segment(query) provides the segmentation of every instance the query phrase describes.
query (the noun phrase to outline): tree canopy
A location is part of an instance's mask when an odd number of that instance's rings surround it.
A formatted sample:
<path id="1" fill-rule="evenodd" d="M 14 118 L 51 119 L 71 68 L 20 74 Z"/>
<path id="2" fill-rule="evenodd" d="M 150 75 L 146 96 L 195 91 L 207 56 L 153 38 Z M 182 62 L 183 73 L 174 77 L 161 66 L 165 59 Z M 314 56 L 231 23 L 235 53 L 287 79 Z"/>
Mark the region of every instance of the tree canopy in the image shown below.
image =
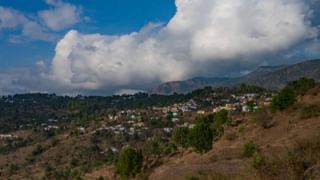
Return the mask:
<path id="1" fill-rule="evenodd" d="M 116 169 L 118 174 L 123 178 L 128 178 L 133 177 L 138 173 L 140 172 L 143 162 L 143 157 L 142 152 L 131 147 L 127 147 L 123 149 L 122 149 L 116 162 Z"/>
<path id="2" fill-rule="evenodd" d="M 212 149 L 213 139 L 213 132 L 211 128 L 210 129 L 210 124 L 207 122 L 206 122 L 204 118 L 201 118 L 196 124 L 190 131 L 189 136 L 189 143 L 192 148 L 193 146 L 194 151 L 195 151 L 201 154 L 205 153 L 210 150 Z"/>
<path id="3" fill-rule="evenodd" d="M 172 140 L 174 144 L 175 142 L 175 145 L 183 147 L 187 147 L 188 146 L 188 142 L 189 128 L 185 127 L 181 127 L 176 129 L 175 129 L 172 134 Z"/>

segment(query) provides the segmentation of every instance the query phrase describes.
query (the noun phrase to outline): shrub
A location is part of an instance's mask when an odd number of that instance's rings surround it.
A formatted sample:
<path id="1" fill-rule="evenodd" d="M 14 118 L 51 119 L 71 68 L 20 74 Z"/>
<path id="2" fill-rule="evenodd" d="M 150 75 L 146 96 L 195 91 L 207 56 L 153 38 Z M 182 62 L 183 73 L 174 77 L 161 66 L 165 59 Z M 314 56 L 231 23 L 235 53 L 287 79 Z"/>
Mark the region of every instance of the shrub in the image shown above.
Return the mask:
<path id="1" fill-rule="evenodd" d="M 164 144 L 159 137 L 153 137 L 151 138 L 150 138 L 146 141 L 145 142 L 142 147 L 143 154 L 146 156 L 153 156 L 151 155 L 157 156 L 162 154 L 164 145 L 162 144 Z"/>
<path id="2" fill-rule="evenodd" d="M 286 87 L 280 91 L 278 95 L 274 96 L 272 100 L 271 109 L 274 111 L 282 111 L 289 107 L 289 106 L 294 104 L 296 102 L 296 98 L 294 90 L 292 88 Z"/>
<path id="3" fill-rule="evenodd" d="M 267 110 L 263 110 L 263 111 L 256 112 L 255 115 L 255 119 L 258 124 L 259 125 L 264 128 L 267 129 L 273 127 L 275 125 L 275 121 L 273 120 L 271 115 L 270 114 Z"/>
<path id="4" fill-rule="evenodd" d="M 37 145 L 35 149 L 32 151 L 32 155 L 35 156 L 39 155 L 40 154 L 44 151 L 44 147 L 43 149 L 42 145 L 38 144 L 40 145 Z"/>
<path id="5" fill-rule="evenodd" d="M 312 169 L 319 164 L 320 157 L 320 139 L 318 135 L 310 139 L 298 140 L 295 145 L 291 148 L 287 150 L 285 154 L 281 154 L 281 156 L 271 156 L 267 158 L 258 154 L 258 153 L 254 155 L 253 162 L 253 166 L 259 173 L 262 179 L 319 179 L 314 176 Z"/>
<path id="6" fill-rule="evenodd" d="M 292 88 L 295 92 L 296 96 L 304 95 L 307 91 L 314 87 L 315 87 L 315 81 L 314 79 L 310 79 L 306 78 L 303 77 L 298 80 L 287 83 L 289 84 L 286 86 Z"/>
<path id="7" fill-rule="evenodd" d="M 253 156 L 259 149 L 258 145 L 257 145 L 251 141 L 250 141 L 246 143 L 245 143 L 243 147 L 243 151 L 242 155 L 245 157 L 249 158 Z"/>
<path id="8" fill-rule="evenodd" d="M 262 171 L 266 165 L 266 161 L 265 157 L 258 153 L 254 154 L 252 161 L 252 166 L 256 169 Z"/>
<path id="9" fill-rule="evenodd" d="M 303 119 L 307 119 L 320 116 L 320 105 L 319 105 L 313 104 L 315 105 L 308 105 L 303 108 L 300 114 L 300 118 Z"/>
<path id="10" fill-rule="evenodd" d="M 113 163 L 114 159 L 114 154 L 112 150 L 110 149 L 109 148 L 105 155 L 104 161 L 107 165 L 111 165 Z"/>
<path id="11" fill-rule="evenodd" d="M 216 127 L 219 127 L 224 124 L 228 121 L 228 111 L 226 110 L 222 110 L 218 112 L 214 115 L 214 123 Z"/>
<path id="12" fill-rule="evenodd" d="M 172 135 L 172 139 L 173 143 L 177 145 L 177 146 L 186 147 L 188 146 L 188 142 L 189 128 L 185 127 L 183 127 L 175 129 Z"/>
<path id="13" fill-rule="evenodd" d="M 313 79 L 303 78 L 298 79 L 300 80 L 293 81 L 288 83 L 286 87 L 281 90 L 278 95 L 275 96 L 272 101 L 271 107 L 273 111 L 282 111 L 284 110 L 291 105 L 295 103 L 296 99 L 297 96 L 301 96 L 303 95 L 309 90 L 314 87 L 315 87 L 315 82 Z"/>
<path id="14" fill-rule="evenodd" d="M 212 129 L 211 129 L 209 124 L 203 119 L 200 119 L 196 124 L 190 131 L 188 139 L 190 146 L 193 147 L 194 150 L 199 153 L 202 154 L 212 149 L 213 137 L 214 135 Z"/>
<path id="15" fill-rule="evenodd" d="M 116 169 L 118 174 L 123 178 L 128 178 L 133 177 L 138 173 L 139 173 L 142 166 L 143 161 L 143 157 L 142 152 L 131 147 L 127 147 L 123 149 L 122 150 L 120 153 L 116 163 Z"/>

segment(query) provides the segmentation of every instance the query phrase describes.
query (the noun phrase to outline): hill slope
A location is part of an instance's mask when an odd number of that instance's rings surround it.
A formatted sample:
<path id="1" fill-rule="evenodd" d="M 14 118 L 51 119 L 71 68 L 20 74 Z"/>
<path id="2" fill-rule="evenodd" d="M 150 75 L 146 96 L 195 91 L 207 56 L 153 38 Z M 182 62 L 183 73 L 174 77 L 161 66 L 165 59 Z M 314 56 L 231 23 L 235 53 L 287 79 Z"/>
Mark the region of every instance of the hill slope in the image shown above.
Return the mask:
<path id="1" fill-rule="evenodd" d="M 320 60 L 310 60 L 304 62 L 292 65 L 270 66 L 263 66 L 258 68 L 252 72 L 247 75 L 237 78 L 196 78 L 184 81 L 168 82 L 160 85 L 152 89 L 151 92 L 153 94 L 173 94 L 174 92 L 179 93 L 185 93 L 190 92 L 196 89 L 205 87 L 206 86 L 218 87 L 219 86 L 235 86 L 239 84 L 244 83 L 248 84 L 255 85 L 269 89 L 278 89 L 282 87 L 289 82 L 298 79 L 302 77 L 306 77 L 316 79 L 314 80 L 320 81 Z"/>
<path id="2" fill-rule="evenodd" d="M 167 159 L 162 165 L 154 170 L 149 178 L 153 180 L 163 179 L 176 180 L 192 178 L 197 179 L 294 179 L 292 178 L 301 179 L 307 178 L 316 179 L 320 179 L 320 142 L 319 138 L 320 120 L 319 114 L 312 116 L 310 112 L 307 117 L 302 116 L 310 106 L 320 108 L 320 85 L 318 87 L 312 90 L 293 107 L 284 112 L 270 116 L 269 121 L 273 123 L 268 127 L 262 127 L 260 123 L 259 115 L 244 117 L 242 123 L 236 127 L 226 126 L 224 134 L 221 139 L 214 144 L 211 151 L 203 155 L 202 160 L 203 164 L 200 163 L 200 155 L 194 153 L 190 150 L 186 150 L 177 155 Z M 252 142 L 258 147 L 253 157 L 243 157 L 244 145 L 249 142 Z M 303 163 L 307 163 L 305 168 Z M 198 173 L 201 169 L 201 174 Z"/>
<path id="3" fill-rule="evenodd" d="M 240 83 L 244 83 L 251 84 L 263 87 L 270 89 L 278 89 L 284 86 L 289 82 L 295 80 L 296 80 L 302 77 L 312 78 L 318 81 L 320 80 L 320 60 L 312 60 L 304 62 L 284 67 L 271 72 L 260 75 L 254 75 L 250 74 L 247 76 L 241 78 Z"/>

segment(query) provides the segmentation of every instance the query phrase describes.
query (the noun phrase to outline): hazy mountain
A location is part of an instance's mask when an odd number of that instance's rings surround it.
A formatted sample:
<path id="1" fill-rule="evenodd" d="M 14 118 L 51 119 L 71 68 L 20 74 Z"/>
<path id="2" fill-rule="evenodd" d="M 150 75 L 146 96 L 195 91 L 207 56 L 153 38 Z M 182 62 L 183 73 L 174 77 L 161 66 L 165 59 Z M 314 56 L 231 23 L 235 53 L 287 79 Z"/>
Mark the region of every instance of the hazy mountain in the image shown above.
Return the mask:
<path id="1" fill-rule="evenodd" d="M 278 89 L 284 86 L 290 81 L 291 81 L 304 77 L 312 78 L 318 81 L 320 81 L 320 60 L 309 60 L 311 61 L 307 61 L 293 65 L 285 66 L 282 68 L 266 73 L 258 74 L 256 75 L 252 74 L 242 77 L 238 83 L 244 83 L 251 84 L 263 87 L 270 89 Z"/>
<path id="2" fill-rule="evenodd" d="M 301 77 L 305 77 L 312 78 L 320 82 L 320 60 L 310 60 L 304 62 L 292 65 L 268 66 L 262 66 L 258 68 L 250 73 L 244 76 L 237 78 L 219 78 L 215 77 L 211 78 L 207 77 L 199 77 L 191 79 L 184 81 L 179 81 L 163 83 L 156 87 L 151 90 L 151 93 L 156 94 L 171 94 L 175 92 L 178 93 L 186 93 L 196 89 L 201 88 L 208 86 L 216 87 L 219 86 L 234 86 L 243 83 L 255 85 L 267 88 L 268 89 L 278 89 L 282 87 L 290 81 L 298 79 Z"/>
<path id="3" fill-rule="evenodd" d="M 201 77 L 198 77 L 184 81 L 176 81 L 164 83 L 152 89 L 151 92 L 153 94 L 172 94 L 176 92 L 179 93 L 187 93 L 193 90 L 201 88 L 208 86 L 218 86 L 231 79 L 229 78 L 217 78 Z"/>

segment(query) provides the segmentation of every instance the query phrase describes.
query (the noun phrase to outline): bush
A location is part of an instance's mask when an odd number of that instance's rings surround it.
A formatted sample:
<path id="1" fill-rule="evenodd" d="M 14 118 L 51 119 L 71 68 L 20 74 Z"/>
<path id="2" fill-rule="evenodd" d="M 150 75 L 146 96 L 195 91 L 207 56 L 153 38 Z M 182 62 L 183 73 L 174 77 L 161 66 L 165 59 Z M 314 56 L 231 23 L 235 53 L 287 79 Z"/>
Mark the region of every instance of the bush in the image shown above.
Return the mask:
<path id="1" fill-rule="evenodd" d="M 251 141 L 248 141 L 250 142 L 245 143 L 243 147 L 243 154 L 242 152 L 243 157 L 245 157 L 249 158 L 253 156 L 259 149 L 258 145 L 257 145 Z"/>
<path id="2" fill-rule="evenodd" d="M 257 124 L 266 129 L 273 127 L 275 125 L 275 121 L 272 118 L 272 117 L 268 111 L 264 110 L 263 110 L 259 112 L 256 112 L 255 115 L 255 119 L 257 123 Z"/>
<path id="3" fill-rule="evenodd" d="M 214 136 L 212 129 L 211 129 L 209 124 L 204 120 L 206 119 L 200 119 L 196 124 L 190 131 L 188 139 L 190 146 L 193 147 L 194 150 L 199 153 L 202 154 L 212 149 L 213 138 Z"/>
<path id="4" fill-rule="evenodd" d="M 142 152 L 131 147 L 127 147 L 123 149 L 122 150 L 120 153 L 116 163 L 116 169 L 118 174 L 123 178 L 128 178 L 133 177 L 138 173 L 140 172 L 142 165 L 143 161 L 143 157 Z"/>
<path id="5" fill-rule="evenodd" d="M 313 104 L 315 105 L 308 105 L 303 108 L 300 114 L 300 118 L 303 119 L 307 119 L 315 117 L 319 117 L 320 115 L 320 105 L 319 105 Z"/>
<path id="6" fill-rule="evenodd" d="M 224 124 L 228 121 L 228 111 L 226 110 L 222 110 L 218 112 L 214 115 L 214 123 L 216 127 L 219 127 Z"/>
<path id="7" fill-rule="evenodd" d="M 37 145 L 35 149 L 32 151 L 32 155 L 35 156 L 39 155 L 40 154 L 44 151 L 44 147 L 43 149 L 42 145 L 38 144 L 40 145 Z"/>
<path id="8" fill-rule="evenodd" d="M 315 87 L 315 81 L 314 79 L 310 79 L 306 78 L 303 77 L 298 80 L 294 81 L 288 83 L 287 87 L 289 87 L 295 91 L 295 95 L 297 96 L 301 96 L 303 95 L 309 90 L 314 87 Z"/>
<path id="9" fill-rule="evenodd" d="M 266 161 L 265 157 L 260 154 L 256 153 L 253 157 L 252 164 L 253 167 L 258 170 L 262 171 L 266 165 Z"/>
<path id="10" fill-rule="evenodd" d="M 288 83 L 286 87 L 281 90 L 278 95 L 273 98 L 271 107 L 273 111 L 282 111 L 284 110 L 291 105 L 295 103 L 296 99 L 297 96 L 301 96 L 303 95 L 309 90 L 314 87 L 315 87 L 315 82 L 313 79 L 303 78 L 298 79 L 300 80 L 293 81 Z"/>
<path id="11" fill-rule="evenodd" d="M 189 128 L 185 127 L 183 127 L 175 129 L 172 135 L 172 140 L 175 145 L 183 147 L 187 147 L 188 146 L 188 142 Z"/>
<path id="12" fill-rule="evenodd" d="M 320 139 L 318 135 L 310 139 L 302 139 L 297 141 L 293 148 L 287 149 L 287 152 L 284 154 L 280 154 L 274 155 L 267 157 L 267 158 L 258 154 L 255 154 L 253 160 L 252 164 L 254 168 L 258 171 L 261 177 L 260 179 L 320 179 L 313 176 L 317 173 L 311 170 L 318 165 L 320 158 Z"/>
<path id="13" fill-rule="evenodd" d="M 146 156 L 158 156 L 162 154 L 164 150 L 163 151 L 164 147 L 164 142 L 162 142 L 162 140 L 158 137 L 153 137 L 151 138 L 146 141 L 145 142 L 142 147 L 143 154 Z"/>
<path id="14" fill-rule="evenodd" d="M 104 161 L 107 165 L 111 165 L 113 163 L 114 159 L 114 154 L 112 150 L 110 149 L 109 148 L 105 155 Z"/>
<path id="15" fill-rule="evenodd" d="M 286 87 L 280 91 L 278 95 L 274 96 L 272 100 L 271 109 L 274 111 L 282 111 L 284 110 L 295 103 L 296 102 L 296 98 L 294 90 L 292 88 Z"/>

